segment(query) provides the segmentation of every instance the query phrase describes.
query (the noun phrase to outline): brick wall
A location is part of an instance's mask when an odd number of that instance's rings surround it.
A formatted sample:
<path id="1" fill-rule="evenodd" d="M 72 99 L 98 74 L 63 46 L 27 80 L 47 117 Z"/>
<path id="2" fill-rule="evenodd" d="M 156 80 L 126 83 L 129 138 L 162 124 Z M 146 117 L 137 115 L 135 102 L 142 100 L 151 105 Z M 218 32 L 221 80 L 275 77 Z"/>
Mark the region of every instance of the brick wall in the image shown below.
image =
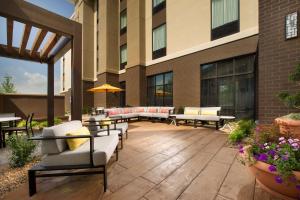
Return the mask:
<path id="1" fill-rule="evenodd" d="M 281 116 L 293 111 L 286 108 L 278 99 L 276 95 L 281 91 L 299 91 L 300 87 L 297 87 L 292 83 L 288 81 L 288 75 L 294 70 L 296 65 L 300 62 L 300 37 L 289 40 L 285 40 L 285 16 L 290 13 L 298 11 L 300 15 L 300 0 L 260 0 L 259 3 L 259 50 L 258 85 L 258 119 L 263 123 L 271 123 L 276 117 Z"/>

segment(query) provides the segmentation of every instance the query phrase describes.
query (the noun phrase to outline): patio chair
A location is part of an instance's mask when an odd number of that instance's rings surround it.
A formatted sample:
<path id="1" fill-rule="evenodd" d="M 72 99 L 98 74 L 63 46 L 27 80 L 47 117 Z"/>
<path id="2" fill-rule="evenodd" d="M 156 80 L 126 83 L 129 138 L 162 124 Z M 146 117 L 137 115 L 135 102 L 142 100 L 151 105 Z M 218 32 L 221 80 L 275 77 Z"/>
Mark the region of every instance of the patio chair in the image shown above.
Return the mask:
<path id="1" fill-rule="evenodd" d="M 96 115 L 98 116 L 93 116 L 88 119 L 90 120 L 84 121 L 89 123 L 87 124 L 85 124 L 93 135 L 103 136 L 113 134 L 117 134 L 119 137 L 121 147 L 122 150 L 124 145 L 123 139 L 125 138 L 122 136 L 126 135 L 126 140 L 128 137 L 128 124 L 127 122 L 123 122 L 119 123 L 117 119 L 110 119 L 108 120 L 106 119 L 105 122 L 100 123 L 99 121 L 104 120 L 106 116 L 102 115 Z"/>
<path id="2" fill-rule="evenodd" d="M 26 123 L 24 127 L 15 127 L 17 126 L 10 127 L 6 127 L 2 128 L 2 137 L 3 137 L 2 139 L 4 148 L 6 146 L 5 143 L 5 135 L 7 132 L 10 136 L 14 131 L 17 135 L 18 132 L 25 132 L 29 138 L 30 136 L 30 131 L 33 137 L 34 135 L 34 134 L 32 126 L 32 122 L 34 114 L 35 113 L 31 113 L 31 114 L 27 116 L 26 121 Z"/>
<path id="3" fill-rule="evenodd" d="M 36 193 L 36 178 L 41 177 L 69 176 L 80 175 L 84 175 L 103 174 L 104 190 L 105 192 L 107 189 L 107 164 L 115 151 L 116 155 L 116 160 L 118 160 L 118 148 L 117 148 L 119 140 L 117 135 L 112 135 L 101 137 L 86 134 L 69 136 L 66 133 L 79 130 L 83 127 L 81 121 L 71 121 L 65 123 L 44 129 L 41 137 L 34 137 L 29 140 L 41 140 L 42 142 L 41 148 L 43 156 L 41 162 L 33 167 L 28 171 L 29 183 L 29 195 L 32 196 Z M 74 150 L 68 149 L 67 143 L 67 139 L 74 139 L 74 138 L 78 139 L 89 138 L 83 144 Z M 72 170 L 76 170 L 78 169 L 83 169 L 79 171 L 69 171 Z M 50 171 L 57 171 L 55 172 L 46 173 Z"/>

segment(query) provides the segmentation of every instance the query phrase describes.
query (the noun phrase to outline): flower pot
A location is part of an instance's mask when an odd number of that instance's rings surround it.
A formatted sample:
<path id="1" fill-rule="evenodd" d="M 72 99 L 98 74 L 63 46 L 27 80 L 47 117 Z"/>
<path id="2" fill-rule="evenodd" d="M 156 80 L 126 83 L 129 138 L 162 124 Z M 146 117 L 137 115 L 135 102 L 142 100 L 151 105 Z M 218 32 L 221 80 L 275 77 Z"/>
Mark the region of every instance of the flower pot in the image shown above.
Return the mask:
<path id="1" fill-rule="evenodd" d="M 300 139 L 300 120 L 289 119 L 289 118 L 284 117 L 280 117 L 275 119 L 275 122 L 279 125 L 280 133 L 285 134 L 289 134 L 296 138 Z"/>
<path id="2" fill-rule="evenodd" d="M 289 180 L 285 180 L 284 179 L 282 183 L 278 183 L 274 180 L 278 175 L 278 173 L 269 171 L 269 164 L 259 161 L 258 161 L 253 165 L 249 166 L 250 171 L 253 173 L 256 178 L 256 179 L 261 186 L 265 190 L 273 195 L 286 200 L 298 199 L 300 196 L 300 191 L 296 187 L 297 181 Z M 300 180 L 300 172 L 296 172 L 295 170 L 294 174 L 297 180 Z"/>

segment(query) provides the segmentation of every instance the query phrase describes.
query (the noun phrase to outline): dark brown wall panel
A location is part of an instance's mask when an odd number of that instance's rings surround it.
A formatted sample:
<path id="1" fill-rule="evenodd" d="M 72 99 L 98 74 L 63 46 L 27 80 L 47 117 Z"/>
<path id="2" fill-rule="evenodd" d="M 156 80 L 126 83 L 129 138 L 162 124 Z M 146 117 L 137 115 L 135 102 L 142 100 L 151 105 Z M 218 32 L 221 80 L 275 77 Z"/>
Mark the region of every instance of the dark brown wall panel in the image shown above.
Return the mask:
<path id="1" fill-rule="evenodd" d="M 293 0 L 279 1 L 278 0 L 266 1 L 261 0 L 259 3 L 259 50 L 258 85 L 258 119 L 263 123 L 269 123 L 273 122 L 274 118 L 295 111 L 288 109 L 280 102 L 276 96 L 281 91 L 286 91 L 295 92 L 299 91 L 300 87 L 288 81 L 288 75 L 295 69 L 296 65 L 300 63 L 300 38 L 285 40 L 285 16 L 290 13 L 297 11 L 300 12 L 300 1 Z"/>
<path id="2" fill-rule="evenodd" d="M 165 72 L 173 71 L 173 104 L 175 107 L 184 106 L 200 106 L 200 65 L 203 64 L 229 58 L 256 52 L 258 39 L 258 35 L 244 39 L 240 40 L 209 49 L 201 51 L 191 54 L 177 58 L 171 60 L 146 67 L 146 76 L 148 76 Z"/>
<path id="3" fill-rule="evenodd" d="M 157 13 L 153 15 L 152 20 L 152 28 L 154 28 L 162 24 L 166 23 L 166 9 L 164 9 L 162 10 Z"/>
<path id="4" fill-rule="evenodd" d="M 46 119 L 47 117 L 47 96 L 45 95 L 26 95 L 18 94 L 16 95 L 0 95 L 0 99 L 3 99 L 0 112 L 5 113 L 16 113 L 16 115 L 21 117 L 25 119 L 27 115 L 33 112 L 34 114 L 34 118 L 37 119 Z M 65 112 L 64 96 L 55 96 L 54 105 L 54 114 L 56 117 L 60 117 L 64 116 Z"/>
<path id="5" fill-rule="evenodd" d="M 120 46 L 121 46 L 127 43 L 127 33 L 124 33 L 120 35 Z"/>

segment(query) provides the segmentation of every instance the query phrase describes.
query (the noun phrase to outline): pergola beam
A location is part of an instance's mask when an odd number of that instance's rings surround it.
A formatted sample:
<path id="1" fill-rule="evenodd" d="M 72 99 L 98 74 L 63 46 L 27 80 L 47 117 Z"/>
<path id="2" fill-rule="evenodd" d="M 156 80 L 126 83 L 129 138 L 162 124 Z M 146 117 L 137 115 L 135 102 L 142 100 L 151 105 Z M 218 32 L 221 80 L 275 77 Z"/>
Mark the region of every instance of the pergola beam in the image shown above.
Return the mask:
<path id="1" fill-rule="evenodd" d="M 31 49 L 30 54 L 33 57 L 35 57 L 39 48 L 47 33 L 47 31 L 43 29 L 39 29 L 39 31 L 37 33 L 35 38 Z"/>
<path id="2" fill-rule="evenodd" d="M 49 57 L 49 59 L 53 59 L 54 61 L 55 62 L 56 62 L 70 50 L 72 46 L 71 47 L 72 40 L 68 38 L 66 38 L 60 42 L 58 47 L 53 51 Z"/>
<path id="3" fill-rule="evenodd" d="M 46 59 L 44 58 L 48 58 L 48 55 L 50 52 L 52 50 L 59 40 L 61 36 L 57 34 L 53 33 L 48 40 L 44 47 L 41 51 L 41 58 Z"/>
<path id="4" fill-rule="evenodd" d="M 37 57 L 33 58 L 34 57 L 30 56 L 30 52 L 29 50 L 25 50 L 22 56 L 20 53 L 20 49 L 15 47 L 11 47 L 9 50 L 7 46 L 3 45 L 0 44 L 0 56 L 2 56 L 15 59 L 20 59 L 24 60 L 37 62 L 41 63 L 45 63 L 49 62 L 45 59 L 42 59 L 40 58 L 38 53 L 37 52 Z"/>
<path id="5" fill-rule="evenodd" d="M 25 24 L 24 28 L 21 42 L 20 47 L 19 53 L 22 55 L 23 55 L 26 49 L 26 48 L 28 41 L 32 26 L 28 24 Z"/>
<path id="6" fill-rule="evenodd" d="M 9 49 L 12 48 L 13 32 L 13 20 L 9 18 L 7 18 L 7 46 Z M 2 7 L 4 7 L 3 5 Z"/>
<path id="7" fill-rule="evenodd" d="M 48 31 L 69 37 L 69 36 L 73 35 L 74 31 L 73 30 L 74 24 L 78 23 L 68 19 L 67 19 L 62 16 L 58 15 L 47 10 L 34 5 L 23 0 L 0 0 L 0 12 L 0 16 L 1 16 L 24 23 L 25 24 L 30 24 L 35 27 L 48 30 Z"/>

